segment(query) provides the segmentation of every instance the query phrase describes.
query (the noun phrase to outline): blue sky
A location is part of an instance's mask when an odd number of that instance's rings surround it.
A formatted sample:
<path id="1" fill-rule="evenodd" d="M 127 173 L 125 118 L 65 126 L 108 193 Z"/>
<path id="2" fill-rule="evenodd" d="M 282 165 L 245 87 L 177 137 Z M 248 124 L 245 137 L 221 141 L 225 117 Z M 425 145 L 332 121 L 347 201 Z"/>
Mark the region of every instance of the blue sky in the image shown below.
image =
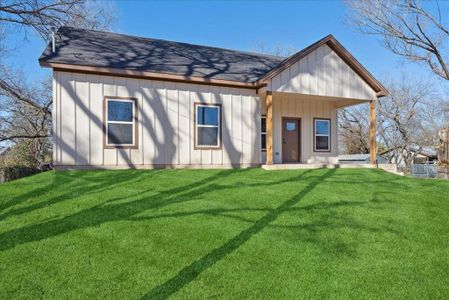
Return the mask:
<path id="1" fill-rule="evenodd" d="M 332 34 L 371 72 L 380 79 L 399 75 L 402 70 L 427 78 L 434 78 L 434 76 L 413 64 L 401 62 L 399 58 L 385 50 L 376 37 L 359 33 L 343 22 L 347 11 L 341 1 L 196 1 L 137 1 L 123 0 L 111 2 L 117 13 L 116 22 L 112 25 L 111 31 L 134 35 L 179 41 L 249 51 L 253 51 L 262 43 L 267 49 L 277 44 L 299 50 L 328 34 Z M 39 67 L 37 60 L 46 44 L 30 34 L 25 42 L 20 34 L 14 41 L 18 46 L 9 62 L 24 69 L 31 79 L 49 72 Z"/>

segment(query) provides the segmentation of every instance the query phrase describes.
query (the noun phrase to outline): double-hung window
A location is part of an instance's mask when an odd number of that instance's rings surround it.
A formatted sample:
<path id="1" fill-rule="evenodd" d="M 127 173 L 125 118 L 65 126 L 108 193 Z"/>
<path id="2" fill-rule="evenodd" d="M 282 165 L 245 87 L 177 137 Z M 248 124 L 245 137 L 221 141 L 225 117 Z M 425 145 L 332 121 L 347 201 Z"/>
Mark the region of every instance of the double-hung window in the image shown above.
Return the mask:
<path id="1" fill-rule="evenodd" d="M 323 119 L 315 118 L 314 121 L 314 151 L 321 152 L 327 152 L 331 150 L 330 142 L 330 131 L 331 133 L 330 125 L 331 127 L 330 119 Z"/>
<path id="2" fill-rule="evenodd" d="M 127 98 L 128 99 L 111 98 L 105 98 L 105 132 L 106 130 L 105 143 L 105 147 L 137 147 L 136 134 L 137 127 L 136 124 L 136 103 L 135 99 Z"/>
<path id="3" fill-rule="evenodd" d="M 195 106 L 195 118 L 196 122 L 195 127 L 195 148 L 221 148 L 221 105 L 203 104 L 199 104 L 198 102 Z"/>
<path id="4" fill-rule="evenodd" d="M 261 149 L 262 151 L 266 151 L 266 116 L 264 115 L 262 115 L 261 120 Z"/>

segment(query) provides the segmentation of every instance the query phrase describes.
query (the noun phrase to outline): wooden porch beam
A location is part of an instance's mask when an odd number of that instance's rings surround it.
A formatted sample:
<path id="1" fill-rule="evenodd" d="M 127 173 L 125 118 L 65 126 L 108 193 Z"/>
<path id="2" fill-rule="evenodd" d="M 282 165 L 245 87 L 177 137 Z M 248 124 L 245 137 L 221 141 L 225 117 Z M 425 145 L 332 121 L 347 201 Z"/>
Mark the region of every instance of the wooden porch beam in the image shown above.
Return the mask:
<path id="1" fill-rule="evenodd" d="M 377 156 L 376 135 L 376 101 L 371 100 L 370 103 L 370 163 L 372 164 L 376 164 Z"/>
<path id="2" fill-rule="evenodd" d="M 273 163 L 273 131 L 272 127 L 273 111 L 273 100 L 271 92 L 267 92 L 266 99 L 266 164 L 268 165 L 272 165 Z"/>

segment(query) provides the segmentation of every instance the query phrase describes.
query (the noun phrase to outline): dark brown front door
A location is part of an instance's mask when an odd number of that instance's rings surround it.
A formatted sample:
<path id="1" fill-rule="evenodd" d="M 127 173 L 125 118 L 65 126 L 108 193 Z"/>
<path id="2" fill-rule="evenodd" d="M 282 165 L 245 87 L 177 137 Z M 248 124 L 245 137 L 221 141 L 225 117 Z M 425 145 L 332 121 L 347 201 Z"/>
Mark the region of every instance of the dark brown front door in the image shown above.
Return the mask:
<path id="1" fill-rule="evenodd" d="M 283 162 L 300 162 L 300 138 L 299 140 L 300 134 L 300 119 L 296 118 L 282 118 L 282 158 Z"/>

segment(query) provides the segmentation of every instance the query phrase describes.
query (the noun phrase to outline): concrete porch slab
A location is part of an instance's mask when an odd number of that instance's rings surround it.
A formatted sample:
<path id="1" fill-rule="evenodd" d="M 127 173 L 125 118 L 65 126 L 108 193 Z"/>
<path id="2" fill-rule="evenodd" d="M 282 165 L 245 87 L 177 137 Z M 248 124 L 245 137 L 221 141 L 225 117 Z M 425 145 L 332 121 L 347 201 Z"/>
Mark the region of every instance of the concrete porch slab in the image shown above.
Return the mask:
<path id="1" fill-rule="evenodd" d="M 290 164 L 286 163 L 287 164 L 277 164 L 267 165 L 265 164 L 260 167 L 266 170 L 283 170 L 306 169 L 316 169 L 325 168 L 329 169 L 344 168 L 350 169 L 355 168 L 366 168 L 373 169 L 378 168 L 391 173 L 398 175 L 403 175 L 403 173 L 397 171 L 397 166 L 393 164 L 381 164 L 377 165 L 367 164 L 327 164 L 323 163 L 305 164 L 298 163 L 294 164 Z"/>
<path id="2" fill-rule="evenodd" d="M 303 164 L 299 163 L 295 164 L 290 164 L 286 163 L 284 164 L 279 164 L 265 165 L 267 164 L 262 165 L 262 168 L 268 170 L 275 170 L 298 169 L 315 169 L 326 168 L 330 169 L 341 168 L 376 168 L 376 166 L 375 165 L 367 164 L 331 164 L 323 163 Z"/>

